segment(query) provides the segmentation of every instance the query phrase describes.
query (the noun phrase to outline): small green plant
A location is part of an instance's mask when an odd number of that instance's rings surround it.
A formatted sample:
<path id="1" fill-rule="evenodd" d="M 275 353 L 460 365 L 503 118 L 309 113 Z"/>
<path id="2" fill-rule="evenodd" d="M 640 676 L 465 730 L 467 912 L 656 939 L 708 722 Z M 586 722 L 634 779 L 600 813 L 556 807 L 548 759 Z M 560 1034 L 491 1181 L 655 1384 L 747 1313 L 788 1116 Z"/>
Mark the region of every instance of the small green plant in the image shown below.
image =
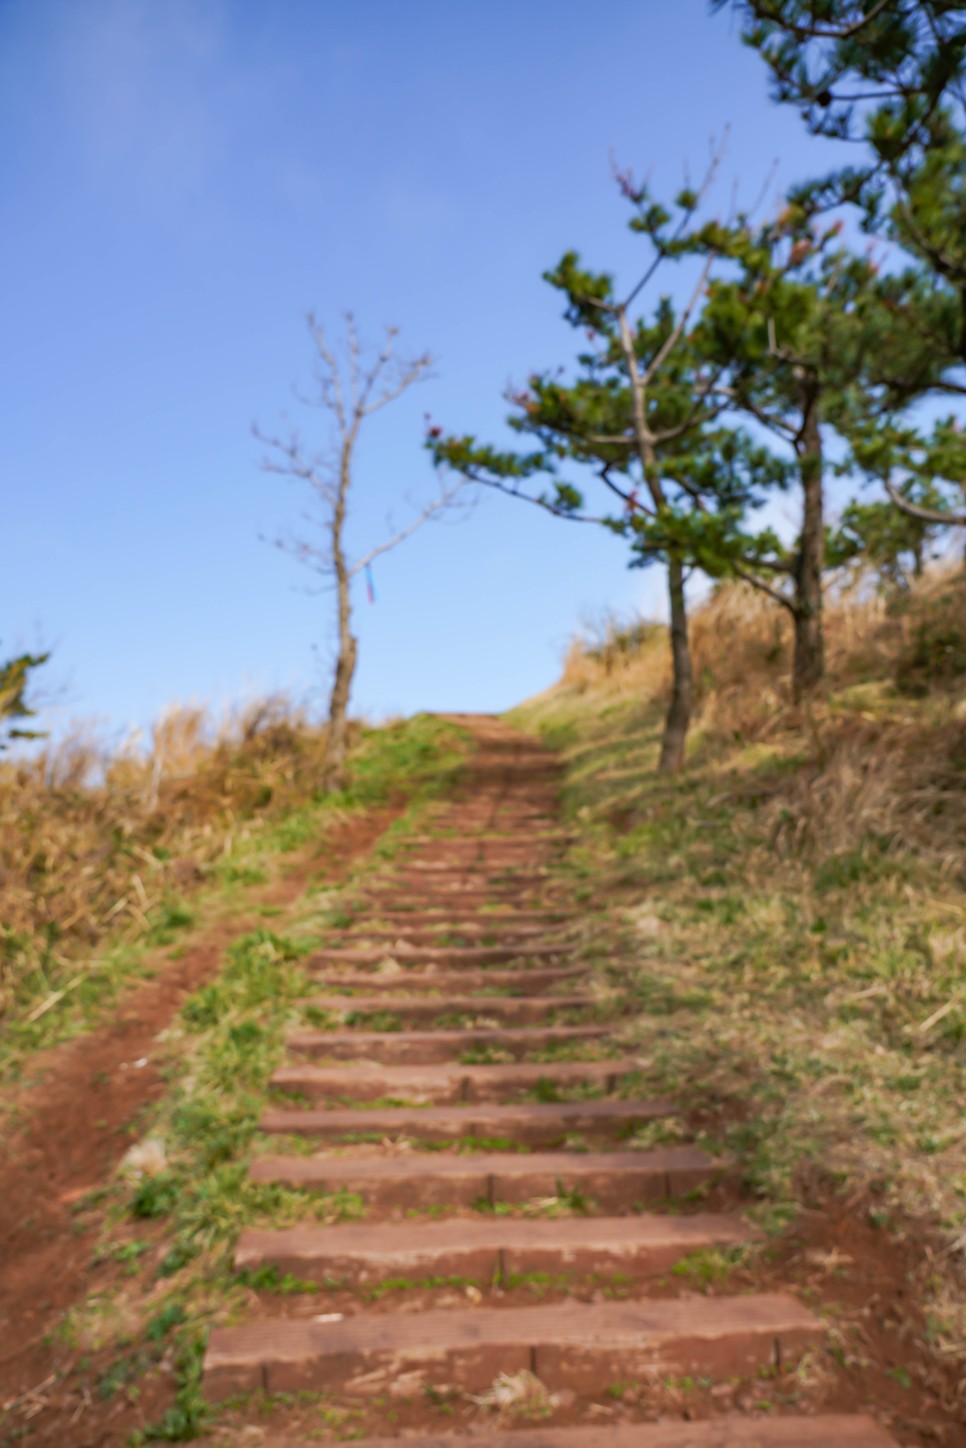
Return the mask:
<path id="1" fill-rule="evenodd" d="M 186 929 L 194 924 L 196 916 L 194 910 L 184 901 L 175 897 L 164 897 L 151 920 L 150 940 L 158 944 L 169 943 L 175 932 Z"/>
<path id="2" fill-rule="evenodd" d="M 195 1330 L 184 1329 L 177 1342 L 174 1363 L 177 1384 L 175 1402 L 158 1421 L 135 1433 L 131 1441 L 131 1448 L 141 1448 L 144 1444 L 160 1442 L 188 1442 L 203 1435 L 210 1421 L 210 1410 L 203 1397 L 201 1383 L 206 1334 Z"/>
<path id="3" fill-rule="evenodd" d="M 673 1275 L 685 1279 L 693 1286 L 705 1289 L 718 1285 L 727 1279 L 746 1254 L 746 1249 L 742 1247 L 731 1248 L 703 1249 L 690 1253 L 675 1264 L 672 1269 Z"/>
<path id="4" fill-rule="evenodd" d="M 129 1210 L 135 1218 L 150 1219 L 169 1215 L 174 1209 L 177 1203 L 179 1187 L 178 1177 L 172 1172 L 161 1172 L 156 1174 L 142 1178 L 136 1187 L 130 1202 Z"/>
<path id="5" fill-rule="evenodd" d="M 182 1302 L 174 1301 L 165 1305 L 152 1317 L 148 1321 L 145 1327 L 145 1337 L 151 1342 L 160 1342 L 175 1328 L 183 1324 L 186 1319 L 186 1311 Z"/>

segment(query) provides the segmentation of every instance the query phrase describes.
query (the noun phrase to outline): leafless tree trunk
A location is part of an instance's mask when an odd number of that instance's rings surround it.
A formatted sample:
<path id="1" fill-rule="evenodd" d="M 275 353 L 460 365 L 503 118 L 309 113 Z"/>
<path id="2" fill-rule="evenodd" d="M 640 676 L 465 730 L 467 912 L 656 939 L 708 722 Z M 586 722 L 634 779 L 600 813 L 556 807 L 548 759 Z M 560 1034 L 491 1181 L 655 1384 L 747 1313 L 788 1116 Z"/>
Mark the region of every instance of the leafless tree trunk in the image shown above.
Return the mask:
<path id="1" fill-rule="evenodd" d="M 333 510 L 331 527 L 332 559 L 337 598 L 338 652 L 330 698 L 328 719 L 329 731 L 326 750 L 324 787 L 329 790 L 341 789 L 345 785 L 348 723 L 348 708 L 358 651 L 357 640 L 351 629 L 351 570 L 346 558 L 344 539 L 346 501 L 351 481 L 349 466 L 351 460 L 344 448 L 340 463 L 340 483 Z"/>
<path id="2" fill-rule="evenodd" d="M 428 520 L 455 506 L 462 478 L 442 480 L 435 496 L 416 506 L 410 521 L 360 556 L 352 556 L 347 548 L 345 533 L 350 495 L 357 483 L 354 468 L 359 435 L 364 421 L 428 376 L 432 360 L 427 353 L 408 360 L 395 356 L 397 329 L 388 327 L 380 350 L 365 357 L 353 316 L 347 313 L 344 345 L 336 351 L 313 315 L 307 319 L 316 354 L 315 393 L 299 400 L 328 414 L 334 425 L 331 441 L 319 451 L 309 448 L 294 430 L 286 438 L 254 431 L 266 447 L 264 469 L 308 484 L 315 496 L 321 544 L 302 537 L 276 540 L 278 546 L 321 575 L 336 600 L 337 655 L 329 703 L 328 732 L 322 784 L 326 790 L 339 790 L 346 785 L 349 704 L 359 645 L 352 629 L 352 581 L 380 555 L 398 546 Z"/>

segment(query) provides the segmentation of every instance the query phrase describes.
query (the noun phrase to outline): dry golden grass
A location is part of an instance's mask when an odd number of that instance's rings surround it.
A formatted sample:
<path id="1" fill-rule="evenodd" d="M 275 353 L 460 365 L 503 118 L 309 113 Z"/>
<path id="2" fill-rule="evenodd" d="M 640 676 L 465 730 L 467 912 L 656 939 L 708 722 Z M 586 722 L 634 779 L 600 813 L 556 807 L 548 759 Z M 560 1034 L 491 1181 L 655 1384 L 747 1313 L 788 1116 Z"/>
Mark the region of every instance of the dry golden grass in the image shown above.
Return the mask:
<path id="1" fill-rule="evenodd" d="M 887 598 L 873 591 L 862 577 L 828 593 L 825 614 L 825 637 L 828 683 L 833 689 L 851 683 L 894 678 L 898 672 L 914 687 L 913 661 L 905 658 L 923 628 L 944 638 L 962 624 L 966 602 L 966 577 L 960 567 L 946 566 L 930 570 L 906 596 Z M 775 703 L 788 704 L 792 635 L 788 615 L 748 585 L 736 583 L 719 586 L 691 615 L 691 642 L 699 706 L 721 708 L 724 701 L 752 694 L 753 686 L 765 684 L 768 693 L 757 702 L 756 716 L 770 717 Z M 670 663 L 664 626 L 644 621 L 625 623 L 607 615 L 583 637 L 571 642 L 558 688 L 640 690 L 655 696 L 668 688 Z"/>
<path id="2" fill-rule="evenodd" d="M 200 883 L 212 861 L 229 854 L 260 820 L 281 816 L 310 797 L 319 779 L 325 736 L 283 697 L 264 699 L 216 725 L 204 711 L 193 708 L 170 709 L 153 728 L 149 747 L 108 752 L 83 728 L 30 760 L 0 761 L 0 1016 L 10 1004 L 19 985 L 31 974 L 59 975 L 71 958 L 96 948 L 106 937 L 147 932 L 165 906 Z"/>
<path id="3" fill-rule="evenodd" d="M 966 857 L 966 821 L 961 806 L 966 753 L 966 618 L 966 578 L 960 569 L 942 568 L 928 574 L 907 598 L 890 603 L 861 585 L 832 594 L 826 610 L 827 681 L 824 693 L 805 710 L 792 706 L 789 686 L 791 629 L 784 613 L 744 584 L 720 587 L 693 615 L 691 633 L 697 699 L 689 755 L 696 764 L 720 763 L 753 745 L 801 754 L 800 767 L 781 776 L 763 813 L 773 826 L 769 843 L 780 852 L 819 859 L 874 836 L 887 847 L 901 846 L 931 857 L 941 874 L 958 874 Z M 609 619 L 591 640 L 573 641 L 560 680 L 547 697 L 548 707 L 588 694 L 615 705 L 637 701 L 644 712 L 663 708 L 670 680 L 666 631 L 659 625 L 622 626 Z"/>

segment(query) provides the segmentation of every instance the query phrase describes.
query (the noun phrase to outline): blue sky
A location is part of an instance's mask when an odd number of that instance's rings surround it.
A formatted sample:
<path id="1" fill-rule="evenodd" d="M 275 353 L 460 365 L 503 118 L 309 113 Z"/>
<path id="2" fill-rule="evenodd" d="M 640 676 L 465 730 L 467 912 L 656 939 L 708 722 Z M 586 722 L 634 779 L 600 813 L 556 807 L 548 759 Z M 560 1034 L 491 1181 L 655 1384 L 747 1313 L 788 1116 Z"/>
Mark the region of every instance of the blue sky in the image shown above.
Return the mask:
<path id="1" fill-rule="evenodd" d="M 823 167 L 828 153 L 768 99 L 764 69 L 726 14 L 711 18 L 705 0 L 486 0 L 82 0 L 0 0 L 0 125 L 6 222 L 0 241 L 5 290 L 0 461 L 4 483 L 0 651 L 43 643 L 55 650 L 49 677 L 66 691 L 60 714 L 95 715 L 117 730 L 148 721 L 172 701 L 226 702 L 281 687 L 301 696 L 323 683 L 331 646 L 330 599 L 306 594 L 297 565 L 259 540 L 297 524 L 304 501 L 294 486 L 260 472 L 251 423 L 274 426 L 312 365 L 304 318 L 310 308 L 331 325 L 350 307 L 370 337 L 396 323 L 405 347 L 437 356 L 436 377 L 373 422 L 361 452 L 351 537 L 365 548 L 434 485 L 421 443 L 424 412 L 450 428 L 500 439 L 507 383 L 571 353 L 558 297 L 539 277 L 569 246 L 631 278 L 641 254 L 610 176 L 610 152 L 667 195 L 704 166 L 711 136 L 731 127 L 720 197 L 752 200 L 775 161 L 774 189 Z M 622 542 L 488 494 L 465 521 L 431 526 L 375 569 L 376 606 L 357 593 L 361 659 L 354 708 L 372 717 L 424 708 L 501 709 L 551 683 L 567 640 L 585 615 L 660 607 L 661 576 L 628 571 Z"/>

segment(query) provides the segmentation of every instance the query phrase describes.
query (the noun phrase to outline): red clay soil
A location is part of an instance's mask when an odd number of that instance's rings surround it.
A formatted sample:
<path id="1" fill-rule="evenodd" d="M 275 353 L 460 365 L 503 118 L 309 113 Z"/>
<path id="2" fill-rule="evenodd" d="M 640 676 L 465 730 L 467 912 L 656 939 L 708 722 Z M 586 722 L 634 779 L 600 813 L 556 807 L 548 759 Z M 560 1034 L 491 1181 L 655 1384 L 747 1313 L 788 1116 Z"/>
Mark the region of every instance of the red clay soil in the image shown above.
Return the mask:
<path id="1" fill-rule="evenodd" d="M 0 1416 L 0 1442 L 57 1443 L 72 1448 L 85 1444 L 123 1443 L 134 1424 L 104 1427 L 107 1409 L 125 1409 L 125 1401 L 104 1405 L 100 1428 L 69 1431 L 60 1413 L 50 1435 L 45 1428 L 55 1354 L 46 1337 L 68 1307 L 87 1296 L 91 1277 L 91 1249 L 72 1214 L 72 1205 L 107 1182 L 130 1143 L 141 1112 L 162 1095 L 165 1085 L 155 1060 L 159 1034 L 170 1024 L 184 999 L 215 974 L 231 941 L 265 921 L 253 915 L 218 921 L 200 932 L 181 959 L 156 958 L 157 976 L 126 992 L 109 1021 L 74 1040 L 38 1053 L 30 1061 L 30 1083 L 16 1091 L 9 1103 L 16 1128 L 0 1148 L 0 1412 L 10 1414 L 7 1427 Z M 251 895 L 252 904 L 284 905 L 298 898 L 311 878 L 337 885 L 402 811 L 402 803 L 349 820 L 337 828 L 318 851 L 300 857 L 277 883 Z"/>

